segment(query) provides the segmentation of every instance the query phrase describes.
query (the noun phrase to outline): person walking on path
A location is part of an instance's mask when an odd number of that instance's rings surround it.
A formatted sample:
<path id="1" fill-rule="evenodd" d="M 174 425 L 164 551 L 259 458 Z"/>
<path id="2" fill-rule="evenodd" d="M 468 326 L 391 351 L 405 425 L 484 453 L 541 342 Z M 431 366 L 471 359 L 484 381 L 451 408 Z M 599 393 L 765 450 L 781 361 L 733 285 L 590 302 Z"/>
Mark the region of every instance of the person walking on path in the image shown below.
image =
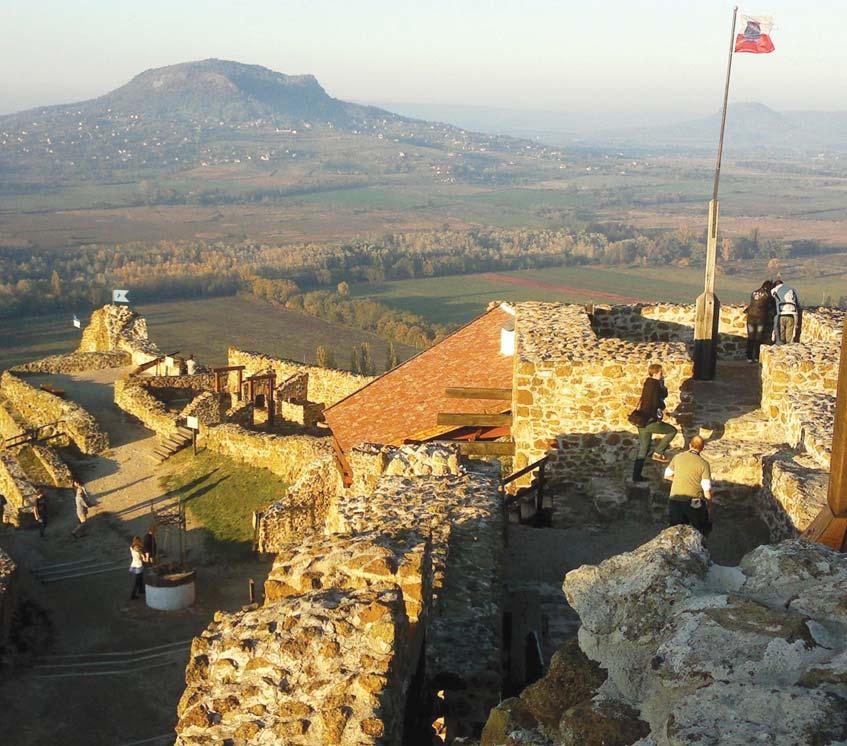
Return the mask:
<path id="1" fill-rule="evenodd" d="M 701 456 L 706 441 L 698 435 L 691 438 L 688 451 L 676 455 L 665 470 L 664 477 L 671 481 L 668 515 L 669 526 L 682 525 L 690 525 L 706 537 L 712 528 L 712 509 L 711 468 L 709 462 Z"/>
<path id="2" fill-rule="evenodd" d="M 772 291 L 776 304 L 775 339 L 777 345 L 794 343 L 800 312 L 800 301 L 796 289 L 784 283 L 782 279 L 778 277 Z"/>
<path id="3" fill-rule="evenodd" d="M 80 532 L 83 528 L 87 520 L 89 512 L 89 506 L 86 500 L 87 492 L 80 482 L 74 481 L 75 491 L 75 506 L 77 517 L 79 521 L 79 525 L 72 530 L 71 534 L 77 539 Z"/>
<path id="4" fill-rule="evenodd" d="M 771 294 L 774 285 L 770 280 L 765 280 L 760 287 L 752 292 L 749 303 L 745 309 L 746 318 L 747 340 L 746 356 L 748 363 L 753 363 L 759 360 L 761 344 L 765 341 L 767 328 L 772 325 L 775 312 L 775 300 Z"/>
<path id="5" fill-rule="evenodd" d="M 139 595 L 144 595 L 145 591 L 144 582 L 144 563 L 143 559 L 144 555 L 144 547 L 141 537 L 135 536 L 132 540 L 130 545 L 131 563 L 128 571 L 134 576 L 134 582 L 130 598 L 132 600 L 137 599 Z"/>
<path id="6" fill-rule="evenodd" d="M 43 492 L 38 491 L 33 505 L 33 515 L 39 526 L 39 531 L 41 538 L 44 538 L 48 520 L 48 508 L 46 496 Z"/>
<path id="7" fill-rule="evenodd" d="M 641 396 L 638 406 L 629 416 L 630 422 L 638 427 L 639 447 L 633 468 L 632 481 L 637 482 L 647 481 L 642 475 L 644 463 L 648 456 L 661 463 L 669 463 L 665 452 L 678 431 L 676 427 L 663 421 L 666 399 L 668 392 L 664 382 L 662 365 L 653 362 L 648 368 L 648 376 L 643 385 Z M 654 434 L 663 436 L 655 450 L 651 449 Z"/>

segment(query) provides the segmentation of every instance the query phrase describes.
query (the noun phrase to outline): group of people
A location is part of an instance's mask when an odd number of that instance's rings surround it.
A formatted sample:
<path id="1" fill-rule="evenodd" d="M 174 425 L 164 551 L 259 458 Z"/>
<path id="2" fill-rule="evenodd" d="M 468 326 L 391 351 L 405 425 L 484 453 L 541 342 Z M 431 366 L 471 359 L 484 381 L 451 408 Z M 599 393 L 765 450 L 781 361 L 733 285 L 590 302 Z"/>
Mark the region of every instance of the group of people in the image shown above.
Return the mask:
<path id="1" fill-rule="evenodd" d="M 801 308 L 798 294 L 795 288 L 783 282 L 778 276 L 775 281 L 765 280 L 760 287 L 752 292 L 749 304 L 745 307 L 747 334 L 747 362 L 753 363 L 759 360 L 761 345 L 770 339 L 777 345 L 793 343 L 799 332 Z"/>
<path id="2" fill-rule="evenodd" d="M 648 368 L 648 375 L 643 385 L 638 407 L 629 416 L 630 422 L 638 428 L 639 446 L 633 468 L 632 482 L 647 482 L 642 472 L 648 457 L 665 466 L 663 477 L 671 482 L 668 509 L 668 525 L 691 525 L 704 535 L 708 535 L 712 527 L 712 492 L 710 464 L 702 456 L 706 441 L 697 434 L 690 439 L 687 450 L 670 459 L 665 453 L 678 432 L 677 428 L 665 420 L 665 404 L 668 394 L 661 364 L 653 363 Z M 657 435 L 662 437 L 654 449 L 653 438 Z"/>
<path id="3" fill-rule="evenodd" d="M 145 594 L 144 571 L 146 565 L 154 563 L 157 555 L 156 524 L 152 523 L 149 528 L 143 540 L 139 535 L 132 538 L 130 545 L 131 562 L 128 570 L 133 577 L 133 584 L 130 599 L 134 600 Z"/>

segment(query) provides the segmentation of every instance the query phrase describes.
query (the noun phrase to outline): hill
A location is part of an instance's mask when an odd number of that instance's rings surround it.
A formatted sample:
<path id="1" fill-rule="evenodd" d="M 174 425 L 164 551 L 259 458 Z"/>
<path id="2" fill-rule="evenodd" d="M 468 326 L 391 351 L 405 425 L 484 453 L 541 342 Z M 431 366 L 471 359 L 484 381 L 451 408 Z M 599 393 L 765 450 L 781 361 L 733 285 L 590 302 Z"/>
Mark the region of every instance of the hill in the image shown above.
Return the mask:
<path id="1" fill-rule="evenodd" d="M 325 172 L 363 177 L 375 170 L 401 172 L 412 170 L 406 155 L 407 147 L 421 147 L 468 153 L 462 168 L 451 169 L 454 179 L 472 181 L 500 161 L 487 153 L 518 151 L 522 157 L 543 151 L 543 146 L 490 135 L 477 135 L 456 127 L 407 118 L 376 107 L 345 102 L 329 96 L 313 75 L 286 75 L 255 65 L 212 59 L 144 71 L 122 87 L 100 97 L 80 103 L 40 108 L 0 117 L 0 192 L 17 193 L 76 182 L 128 181 L 169 177 L 199 167 L 243 165 L 259 166 L 265 172 L 289 171 L 291 178 L 276 179 L 288 189 Z M 383 162 L 386 151 L 390 151 L 389 165 Z M 363 148 L 361 136 L 370 138 Z"/>

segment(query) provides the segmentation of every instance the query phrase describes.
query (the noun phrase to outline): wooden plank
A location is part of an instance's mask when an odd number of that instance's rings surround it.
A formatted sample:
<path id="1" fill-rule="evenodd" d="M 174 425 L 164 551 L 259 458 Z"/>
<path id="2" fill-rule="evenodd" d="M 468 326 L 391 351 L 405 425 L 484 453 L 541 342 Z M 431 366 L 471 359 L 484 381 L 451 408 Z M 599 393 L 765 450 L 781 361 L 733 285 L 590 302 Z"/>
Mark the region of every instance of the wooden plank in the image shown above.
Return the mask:
<path id="1" fill-rule="evenodd" d="M 458 413 L 437 413 L 437 425 L 472 426 L 493 427 L 510 426 L 512 422 L 512 414 Z"/>
<path id="2" fill-rule="evenodd" d="M 515 452 L 515 444 L 512 442 L 490 441 L 457 441 L 459 448 L 459 452 L 464 455 L 487 456 L 512 456 Z"/>
<path id="3" fill-rule="evenodd" d="M 512 401 L 512 389 L 500 388 L 464 387 L 449 387 L 445 389 L 446 398 L 474 399 L 479 399 L 508 401 Z"/>

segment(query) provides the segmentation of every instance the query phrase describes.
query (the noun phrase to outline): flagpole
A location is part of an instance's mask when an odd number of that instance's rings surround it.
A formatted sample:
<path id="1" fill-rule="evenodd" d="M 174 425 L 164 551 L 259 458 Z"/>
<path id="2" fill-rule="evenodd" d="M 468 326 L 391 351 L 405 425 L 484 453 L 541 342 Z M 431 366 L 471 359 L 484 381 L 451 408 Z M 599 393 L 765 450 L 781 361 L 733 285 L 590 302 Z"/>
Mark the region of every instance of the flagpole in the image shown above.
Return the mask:
<path id="1" fill-rule="evenodd" d="M 717 228 L 719 207 L 718 192 L 728 101 L 732 62 L 734 52 L 735 34 L 738 6 L 734 6 L 733 10 L 721 121 L 719 140 L 714 177 L 712 199 L 709 204 L 704 291 L 697 299 L 695 313 L 694 354 L 694 377 L 700 380 L 712 380 L 715 376 L 717 356 L 717 343 L 720 309 L 720 303 L 714 292 L 717 249 Z"/>

